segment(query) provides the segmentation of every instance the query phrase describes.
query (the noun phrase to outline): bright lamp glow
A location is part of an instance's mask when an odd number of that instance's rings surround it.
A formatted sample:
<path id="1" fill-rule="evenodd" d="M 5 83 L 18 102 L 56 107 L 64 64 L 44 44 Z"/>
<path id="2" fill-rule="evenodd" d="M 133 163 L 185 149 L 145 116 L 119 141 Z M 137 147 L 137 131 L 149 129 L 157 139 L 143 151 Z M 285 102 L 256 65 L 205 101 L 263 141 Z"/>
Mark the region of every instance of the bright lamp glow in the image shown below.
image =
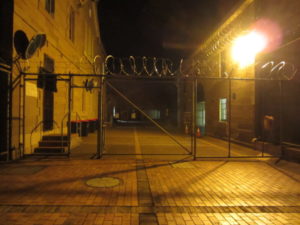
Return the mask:
<path id="1" fill-rule="evenodd" d="M 265 36 L 255 31 L 251 31 L 253 32 L 250 32 L 245 35 L 241 36 L 234 40 L 232 50 L 232 54 L 233 60 L 237 63 L 238 63 L 241 68 L 248 66 L 254 63 L 255 59 L 255 56 L 265 48 L 267 44 L 267 40 Z"/>

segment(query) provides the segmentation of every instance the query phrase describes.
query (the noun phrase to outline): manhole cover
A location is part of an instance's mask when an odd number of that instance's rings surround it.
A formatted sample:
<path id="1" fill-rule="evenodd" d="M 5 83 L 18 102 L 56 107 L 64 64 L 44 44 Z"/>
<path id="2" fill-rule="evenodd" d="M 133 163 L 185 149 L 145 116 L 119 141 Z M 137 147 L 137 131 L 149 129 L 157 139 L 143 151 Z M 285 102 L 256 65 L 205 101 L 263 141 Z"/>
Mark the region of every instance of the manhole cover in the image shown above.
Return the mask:
<path id="1" fill-rule="evenodd" d="M 87 180 L 86 183 L 88 186 L 102 188 L 109 187 L 113 187 L 119 185 L 121 182 L 121 180 L 117 178 L 111 177 L 102 177 L 100 178 L 95 178 Z"/>
<path id="2" fill-rule="evenodd" d="M 196 167 L 192 164 L 188 162 L 183 162 L 185 163 L 178 163 L 172 164 L 172 167 L 175 168 L 194 168 Z"/>

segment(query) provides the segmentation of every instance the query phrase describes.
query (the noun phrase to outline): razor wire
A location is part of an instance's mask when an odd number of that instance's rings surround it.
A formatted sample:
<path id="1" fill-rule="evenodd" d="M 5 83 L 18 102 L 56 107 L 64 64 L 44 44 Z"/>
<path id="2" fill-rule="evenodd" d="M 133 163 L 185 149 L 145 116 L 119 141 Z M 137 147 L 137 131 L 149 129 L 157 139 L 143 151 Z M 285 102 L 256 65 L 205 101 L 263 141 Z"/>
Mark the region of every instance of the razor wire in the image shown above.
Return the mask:
<path id="1" fill-rule="evenodd" d="M 224 71 L 224 75 L 220 76 L 220 71 L 223 66 L 222 61 L 212 57 L 200 57 L 186 60 L 182 59 L 178 62 L 174 63 L 171 59 L 165 58 L 150 57 L 142 56 L 144 57 L 131 56 L 123 58 L 115 57 L 109 54 L 103 61 L 104 71 L 106 75 L 132 77 L 158 78 L 171 77 L 190 77 L 195 76 L 199 78 L 203 78 L 211 76 L 214 74 L 221 79 L 228 78 L 228 71 Z M 298 71 L 297 66 L 290 62 L 282 60 L 277 60 L 271 61 L 258 62 L 254 65 L 255 69 L 255 77 L 248 79 L 267 80 L 290 80 L 294 78 Z M 96 72 L 100 73 L 100 66 Z M 236 76 L 235 79 L 239 79 Z"/>
<path id="2" fill-rule="evenodd" d="M 154 77 L 173 77 L 178 72 L 178 68 L 176 68 L 172 60 L 167 58 L 148 57 L 144 56 L 142 57 L 130 56 L 126 58 L 118 58 L 111 55 L 108 55 L 105 60 L 104 65 L 106 74 L 111 75 L 139 76 Z"/>
<path id="3" fill-rule="evenodd" d="M 269 61 L 262 64 L 262 65 L 258 67 L 257 73 L 256 73 L 258 78 L 265 78 L 273 80 L 291 80 L 294 78 L 298 71 L 298 69 L 293 63 L 285 61 L 276 62 L 274 61 Z"/>
<path id="4" fill-rule="evenodd" d="M 259 62 L 254 65 L 255 69 L 255 77 L 252 79 L 259 80 L 292 80 L 295 76 L 297 74 L 298 70 L 297 66 L 291 62 L 281 60 L 277 61 L 269 61 Z M 190 72 L 194 74 L 199 78 L 203 77 L 204 78 L 209 76 L 213 74 L 219 74 L 220 67 L 222 67 L 221 63 L 216 60 L 206 59 L 201 60 L 197 59 L 194 59 L 191 64 Z M 224 71 L 224 74 L 219 78 L 228 78 L 229 71 Z M 230 71 L 234 70 L 233 66 Z M 236 76 L 235 79 L 239 79 Z"/>

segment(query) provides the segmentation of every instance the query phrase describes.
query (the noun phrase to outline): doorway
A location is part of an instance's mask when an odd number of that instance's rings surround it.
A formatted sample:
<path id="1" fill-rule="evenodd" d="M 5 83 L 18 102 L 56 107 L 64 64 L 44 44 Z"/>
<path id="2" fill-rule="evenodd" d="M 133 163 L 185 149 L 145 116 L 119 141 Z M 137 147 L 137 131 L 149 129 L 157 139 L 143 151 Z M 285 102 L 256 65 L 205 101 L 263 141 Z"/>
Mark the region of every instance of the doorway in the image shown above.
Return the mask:
<path id="1" fill-rule="evenodd" d="M 53 129 L 54 109 L 53 107 L 54 103 L 54 96 L 53 92 L 48 90 L 44 90 L 43 105 L 43 119 L 44 123 L 43 127 L 43 131 L 48 131 Z"/>
<path id="2" fill-rule="evenodd" d="M 44 120 L 43 127 L 43 131 L 48 131 L 53 129 L 54 111 L 54 93 L 52 93 L 57 91 L 56 86 L 56 77 L 53 73 L 54 73 L 54 61 L 52 58 L 45 54 L 44 57 L 44 68 L 41 68 L 41 74 L 38 81 L 42 87 L 43 89 L 43 122 Z"/>

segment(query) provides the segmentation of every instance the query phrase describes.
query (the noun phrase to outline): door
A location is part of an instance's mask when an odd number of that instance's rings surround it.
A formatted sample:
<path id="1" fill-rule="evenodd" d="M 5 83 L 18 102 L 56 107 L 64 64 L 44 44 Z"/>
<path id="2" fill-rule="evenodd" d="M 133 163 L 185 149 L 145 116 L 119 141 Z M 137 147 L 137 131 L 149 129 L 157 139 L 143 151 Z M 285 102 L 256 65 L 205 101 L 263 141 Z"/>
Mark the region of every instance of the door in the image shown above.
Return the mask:
<path id="1" fill-rule="evenodd" d="M 43 128 L 44 131 L 52 130 L 53 128 L 54 111 L 53 107 L 54 101 L 54 96 L 53 92 L 48 90 L 44 90 L 43 108 L 43 119 L 44 123 Z"/>
<path id="2" fill-rule="evenodd" d="M 41 68 L 41 73 L 47 73 L 45 74 L 40 74 L 43 75 L 38 77 L 42 79 L 41 85 L 42 84 L 41 88 L 43 88 L 44 97 L 43 98 L 43 130 L 46 131 L 51 130 L 53 129 L 54 111 L 54 93 L 52 93 L 57 91 L 56 86 L 56 76 L 55 76 L 50 73 L 54 73 L 54 61 L 52 58 L 45 54 L 44 57 L 44 68 Z"/>

